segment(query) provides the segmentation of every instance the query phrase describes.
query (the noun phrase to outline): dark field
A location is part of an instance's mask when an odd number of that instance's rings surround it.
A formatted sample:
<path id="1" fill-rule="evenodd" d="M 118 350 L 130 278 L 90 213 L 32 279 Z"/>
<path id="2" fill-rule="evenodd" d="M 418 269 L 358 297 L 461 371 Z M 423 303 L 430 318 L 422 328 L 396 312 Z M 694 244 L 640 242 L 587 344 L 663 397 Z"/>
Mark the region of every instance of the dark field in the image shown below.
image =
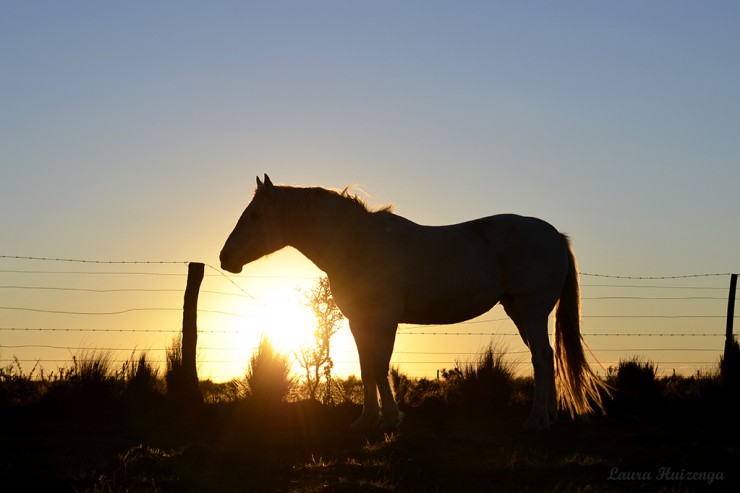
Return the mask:
<path id="1" fill-rule="evenodd" d="M 45 399 L 29 404 L 0 405 L 1 425 L 0 490 L 5 491 L 294 491 L 298 492 L 335 491 L 740 491 L 740 442 L 736 394 L 719 385 L 686 379 L 662 384 L 661 391 L 640 397 L 623 390 L 608 404 L 606 416 L 593 417 L 588 423 L 562 419 L 548 432 L 528 432 L 520 428 L 528 412 L 526 388 L 506 405 L 474 407 L 430 398 L 419 406 L 405 406 L 406 418 L 400 434 L 361 434 L 348 430 L 361 409 L 354 403 L 328 407 L 312 401 L 259 406 L 247 399 L 188 409 L 178 408 L 162 396 L 135 403 L 119 399 Z"/>

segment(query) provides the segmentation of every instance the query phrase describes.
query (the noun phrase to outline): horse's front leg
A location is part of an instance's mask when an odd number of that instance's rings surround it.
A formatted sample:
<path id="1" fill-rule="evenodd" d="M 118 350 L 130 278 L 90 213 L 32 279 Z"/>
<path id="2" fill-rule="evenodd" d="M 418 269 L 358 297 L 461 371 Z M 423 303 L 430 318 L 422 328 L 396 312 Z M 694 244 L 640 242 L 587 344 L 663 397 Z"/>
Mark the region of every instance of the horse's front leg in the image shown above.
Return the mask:
<path id="1" fill-rule="evenodd" d="M 375 429 L 380 424 L 383 429 L 397 430 L 400 424 L 401 414 L 393 396 L 388 377 L 390 359 L 392 354 L 395 338 L 396 324 L 368 320 L 358 321 L 350 320 L 350 326 L 356 342 L 360 360 L 364 399 L 363 411 L 360 417 L 351 425 L 355 429 Z M 378 401 L 378 391 L 380 395 L 382 404 L 382 421 Z"/>
<path id="2" fill-rule="evenodd" d="M 377 397 L 377 387 L 374 369 L 373 342 L 368 328 L 366 324 L 355 320 L 350 320 L 350 327 L 355 340 L 358 352 L 361 370 L 361 377 L 363 385 L 363 410 L 361 415 L 352 425 L 352 429 L 363 430 L 373 429 L 378 426 L 380 415 L 380 409 Z"/>
<path id="3" fill-rule="evenodd" d="M 375 347 L 373 368 L 382 405 L 381 428 L 384 431 L 399 431 L 400 425 L 403 416 L 399 409 L 394 397 L 389 380 L 389 365 L 393 350 L 396 332 L 397 328 L 397 324 L 382 324 L 377 327 L 374 333 Z"/>

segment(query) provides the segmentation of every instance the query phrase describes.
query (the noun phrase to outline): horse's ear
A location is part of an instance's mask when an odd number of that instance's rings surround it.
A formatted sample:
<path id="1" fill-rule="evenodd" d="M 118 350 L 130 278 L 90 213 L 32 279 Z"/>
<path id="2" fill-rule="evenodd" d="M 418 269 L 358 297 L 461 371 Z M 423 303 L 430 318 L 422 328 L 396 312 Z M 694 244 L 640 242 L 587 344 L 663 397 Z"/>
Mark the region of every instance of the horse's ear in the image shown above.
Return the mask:
<path id="1" fill-rule="evenodd" d="M 264 183 L 258 176 L 256 179 L 257 185 L 257 189 L 258 191 L 271 192 L 272 188 L 273 188 L 273 184 L 267 174 L 265 174 L 264 177 Z"/>

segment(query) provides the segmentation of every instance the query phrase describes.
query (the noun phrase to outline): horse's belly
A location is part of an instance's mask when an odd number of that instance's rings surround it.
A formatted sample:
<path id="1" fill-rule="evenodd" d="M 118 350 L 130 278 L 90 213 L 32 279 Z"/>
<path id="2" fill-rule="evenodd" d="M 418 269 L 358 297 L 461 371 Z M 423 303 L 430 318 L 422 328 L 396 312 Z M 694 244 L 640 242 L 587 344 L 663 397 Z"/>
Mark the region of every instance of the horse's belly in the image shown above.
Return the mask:
<path id="1" fill-rule="evenodd" d="M 451 324 L 466 321 L 486 313 L 496 305 L 500 298 L 497 293 L 487 292 L 468 296 L 418 297 L 407 297 L 404 314 L 400 323 L 423 324 Z"/>

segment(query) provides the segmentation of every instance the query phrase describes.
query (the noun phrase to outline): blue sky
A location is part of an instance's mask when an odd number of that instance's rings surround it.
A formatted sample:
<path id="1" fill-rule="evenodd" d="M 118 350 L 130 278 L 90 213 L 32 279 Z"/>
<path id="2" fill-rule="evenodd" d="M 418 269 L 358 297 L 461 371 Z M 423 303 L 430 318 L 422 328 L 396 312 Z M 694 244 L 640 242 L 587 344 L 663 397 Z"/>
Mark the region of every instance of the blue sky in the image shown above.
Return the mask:
<path id="1" fill-rule="evenodd" d="M 398 213 L 423 224 L 444 224 L 507 211 L 542 217 L 571 235 L 583 271 L 650 276 L 737 271 L 740 233 L 737 225 L 740 142 L 740 6 L 735 2 L 177 2 L 27 2 L 0 3 L 0 231 L 0 254 L 118 259 L 199 260 L 216 265 L 219 249 L 249 197 L 257 174 L 268 172 L 275 182 L 336 187 L 355 184 L 375 206 L 393 202 Z"/>

